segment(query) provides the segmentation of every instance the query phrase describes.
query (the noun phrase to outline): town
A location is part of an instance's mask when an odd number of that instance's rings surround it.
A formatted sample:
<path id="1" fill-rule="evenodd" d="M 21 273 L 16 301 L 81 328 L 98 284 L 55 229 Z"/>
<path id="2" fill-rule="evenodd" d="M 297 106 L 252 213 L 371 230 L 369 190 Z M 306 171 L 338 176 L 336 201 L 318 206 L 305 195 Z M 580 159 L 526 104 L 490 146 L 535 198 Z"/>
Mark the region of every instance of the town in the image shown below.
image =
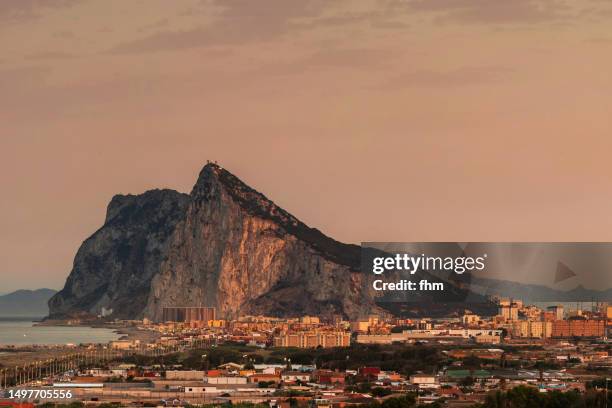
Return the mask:
<path id="1" fill-rule="evenodd" d="M 591 303 L 570 308 L 563 305 L 539 307 L 514 299 L 497 299 L 498 315 L 483 318 L 468 311 L 457 317 L 407 319 L 384 315 L 371 315 L 355 321 L 346 321 L 342 316 L 281 318 L 258 316 L 245 316 L 232 320 L 221 319 L 212 307 L 165 307 L 160 321 L 140 320 L 107 320 L 108 327 L 129 328 L 141 336 L 130 336 L 104 344 L 86 344 L 31 347 L 27 350 L 12 348 L 8 354 L 21 355 L 19 364 L 7 365 L 1 360 L 0 383 L 5 403 L 24 402 L 28 406 L 226 406 L 234 404 L 288 407 L 306 406 L 323 408 L 352 406 L 385 407 L 499 407 L 499 401 L 528 400 L 540 407 L 555 400 L 560 406 L 604 406 L 611 401 L 612 356 L 608 339 L 612 328 L 612 307 L 606 303 Z M 88 324 L 77 320 L 69 324 Z"/>

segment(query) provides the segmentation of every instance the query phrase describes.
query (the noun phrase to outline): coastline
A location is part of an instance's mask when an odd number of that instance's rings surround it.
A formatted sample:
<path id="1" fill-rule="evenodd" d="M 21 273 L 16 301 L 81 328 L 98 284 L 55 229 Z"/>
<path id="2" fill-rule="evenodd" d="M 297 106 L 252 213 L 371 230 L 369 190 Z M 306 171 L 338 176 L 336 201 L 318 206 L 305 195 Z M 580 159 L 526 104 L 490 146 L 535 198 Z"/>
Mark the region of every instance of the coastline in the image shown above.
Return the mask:
<path id="1" fill-rule="evenodd" d="M 0 344 L 0 367 L 3 366 L 9 367 L 48 359 L 56 358 L 62 355 L 88 351 L 90 345 L 95 344 L 107 345 L 109 341 L 99 342 L 82 342 L 78 344 L 63 343 L 53 344 L 38 344 L 34 342 L 30 344 Z M 142 329 L 136 326 L 122 326 L 101 322 L 93 322 L 81 324 L 72 324 L 65 321 L 42 321 L 42 318 L 29 318 L 28 317 L 11 319 L 10 321 L 25 321 L 32 322 L 32 326 L 39 327 L 56 327 L 79 328 L 104 329 L 111 330 L 116 336 L 116 340 L 132 340 L 144 343 L 154 342 L 161 335 L 157 332 Z"/>
<path id="2" fill-rule="evenodd" d="M 76 324 L 69 321 L 57 320 L 42 320 L 39 322 L 35 322 L 33 326 L 67 327 L 78 327 L 98 329 L 108 329 L 119 335 L 118 340 L 138 340 L 141 342 L 152 342 L 159 338 L 160 333 L 140 328 L 136 326 L 119 326 L 115 324 L 104 322 L 96 322 L 80 323 Z"/>

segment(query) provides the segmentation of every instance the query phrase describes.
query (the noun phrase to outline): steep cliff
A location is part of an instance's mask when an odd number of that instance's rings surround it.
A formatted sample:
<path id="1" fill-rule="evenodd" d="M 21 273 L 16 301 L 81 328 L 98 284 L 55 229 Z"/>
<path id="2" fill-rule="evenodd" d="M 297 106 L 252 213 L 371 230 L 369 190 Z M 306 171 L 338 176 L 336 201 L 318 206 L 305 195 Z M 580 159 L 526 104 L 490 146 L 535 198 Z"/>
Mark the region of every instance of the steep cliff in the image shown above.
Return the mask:
<path id="1" fill-rule="evenodd" d="M 161 263 L 166 257 L 169 242 L 177 223 L 184 217 L 190 196 L 170 190 L 152 190 L 140 195 L 116 195 L 109 204 L 104 225 L 83 243 L 76 254 L 73 267 L 63 289 L 49 300 L 50 318 L 59 318 L 78 315 L 96 315 L 101 313 L 103 309 L 112 310 L 113 316 L 123 318 L 141 317 L 151 288 L 151 280 L 159 271 Z"/>
<path id="2" fill-rule="evenodd" d="M 295 315 L 304 313 L 341 314 L 355 317 L 377 308 L 363 292 L 362 276 L 359 272 L 359 247 L 340 243 L 307 226 L 219 166 L 211 163 L 204 166 L 190 196 L 169 190 L 154 190 L 135 196 L 115 196 L 109 205 L 104 225 L 83 243 L 76 255 L 73 268 L 63 289 L 49 301 L 50 317 L 54 318 L 111 313 L 113 317 L 130 318 L 143 317 L 158 319 L 164 306 L 216 306 L 221 316 L 234 316 L 240 313 L 262 313 L 274 315 Z"/>
<path id="3" fill-rule="evenodd" d="M 207 165 L 202 171 L 191 195 L 191 201 L 185 218 L 177 226 L 169 248 L 168 259 L 161 267 L 160 273 L 154 277 L 145 314 L 158 319 L 163 306 L 180 306 L 197 305 L 216 306 L 221 315 L 228 317 L 246 313 L 263 313 L 275 315 L 294 315 L 302 313 L 342 314 L 354 317 L 369 311 L 375 306 L 362 293 L 362 276 L 359 272 L 359 247 L 340 243 L 307 226 L 225 170 L 215 165 Z"/>

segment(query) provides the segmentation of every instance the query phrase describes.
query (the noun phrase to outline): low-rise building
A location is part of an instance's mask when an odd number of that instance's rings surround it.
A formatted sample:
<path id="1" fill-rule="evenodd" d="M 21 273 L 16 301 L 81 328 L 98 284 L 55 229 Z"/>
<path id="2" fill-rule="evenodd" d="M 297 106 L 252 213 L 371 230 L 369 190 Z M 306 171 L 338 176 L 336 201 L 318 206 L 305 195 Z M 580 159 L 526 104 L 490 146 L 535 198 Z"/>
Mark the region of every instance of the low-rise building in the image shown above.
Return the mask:
<path id="1" fill-rule="evenodd" d="M 235 376 L 216 376 L 214 377 L 205 377 L 204 380 L 207 384 L 222 385 L 226 385 L 233 384 L 231 385 L 242 384 L 247 384 L 247 377 Z"/>
<path id="2" fill-rule="evenodd" d="M 308 373 L 297 371 L 288 371 L 282 373 L 281 378 L 283 382 L 295 382 L 299 381 L 302 382 L 306 382 L 310 381 L 310 374 Z"/>
<path id="3" fill-rule="evenodd" d="M 266 382 L 267 383 L 275 383 L 277 384 L 281 382 L 281 376 L 278 374 L 258 373 L 248 377 L 249 382 L 254 383 Z"/>
<path id="4" fill-rule="evenodd" d="M 115 341 L 111 341 L 109 344 L 112 349 L 119 350 L 128 350 L 137 348 L 141 345 L 139 340 L 117 340 Z"/>
<path id="5" fill-rule="evenodd" d="M 552 337 L 558 338 L 577 337 L 603 337 L 605 333 L 605 320 L 570 319 L 568 320 L 559 320 L 552 322 Z"/>
<path id="6" fill-rule="evenodd" d="M 435 387 L 438 385 L 438 379 L 435 375 L 423 374 L 415 374 L 411 375 L 409 380 L 411 384 L 420 386 L 420 388 Z"/>
<path id="7" fill-rule="evenodd" d="M 206 375 L 205 371 L 193 370 L 167 370 L 165 376 L 167 380 L 175 380 L 202 381 Z"/>
<path id="8" fill-rule="evenodd" d="M 313 373 L 314 380 L 320 384 L 344 384 L 345 380 L 346 374 L 341 372 L 325 370 L 318 370 Z"/>

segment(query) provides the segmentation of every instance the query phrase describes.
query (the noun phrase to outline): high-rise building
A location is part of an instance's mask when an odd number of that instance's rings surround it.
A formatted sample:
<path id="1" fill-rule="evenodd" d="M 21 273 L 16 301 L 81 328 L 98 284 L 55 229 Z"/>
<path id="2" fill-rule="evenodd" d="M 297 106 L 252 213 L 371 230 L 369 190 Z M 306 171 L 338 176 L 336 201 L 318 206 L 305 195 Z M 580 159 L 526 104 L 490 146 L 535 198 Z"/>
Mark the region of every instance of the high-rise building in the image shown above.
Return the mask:
<path id="1" fill-rule="evenodd" d="M 547 338 L 551 337 L 552 333 L 552 322 L 548 321 L 532 321 L 522 320 L 513 322 L 513 335 L 517 337 L 534 338 Z"/>
<path id="2" fill-rule="evenodd" d="M 547 307 L 547 311 L 552 313 L 553 314 L 555 319 L 558 320 L 563 320 L 564 316 L 564 309 L 563 305 L 553 305 L 555 306 L 551 306 Z"/>
<path id="3" fill-rule="evenodd" d="M 506 320 L 511 321 L 518 320 L 518 311 L 522 306 L 522 301 L 517 301 L 506 299 L 501 299 L 498 304 L 498 315 L 502 316 Z"/>
<path id="4" fill-rule="evenodd" d="M 206 321 L 216 320 L 216 309 L 213 307 L 164 307 L 162 310 L 162 321 L 166 322 L 170 321 L 175 322 L 183 322 Z"/>

